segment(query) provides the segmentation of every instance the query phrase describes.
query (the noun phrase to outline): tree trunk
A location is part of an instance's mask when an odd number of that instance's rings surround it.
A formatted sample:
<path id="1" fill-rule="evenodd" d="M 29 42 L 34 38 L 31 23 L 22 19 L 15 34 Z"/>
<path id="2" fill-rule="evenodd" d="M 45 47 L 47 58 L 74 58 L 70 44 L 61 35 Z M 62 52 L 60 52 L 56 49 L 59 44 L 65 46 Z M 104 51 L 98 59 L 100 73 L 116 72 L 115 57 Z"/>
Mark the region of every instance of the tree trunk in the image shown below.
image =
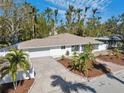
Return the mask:
<path id="1" fill-rule="evenodd" d="M 14 91 L 14 93 L 16 93 L 16 85 L 15 81 L 13 81 Z"/>

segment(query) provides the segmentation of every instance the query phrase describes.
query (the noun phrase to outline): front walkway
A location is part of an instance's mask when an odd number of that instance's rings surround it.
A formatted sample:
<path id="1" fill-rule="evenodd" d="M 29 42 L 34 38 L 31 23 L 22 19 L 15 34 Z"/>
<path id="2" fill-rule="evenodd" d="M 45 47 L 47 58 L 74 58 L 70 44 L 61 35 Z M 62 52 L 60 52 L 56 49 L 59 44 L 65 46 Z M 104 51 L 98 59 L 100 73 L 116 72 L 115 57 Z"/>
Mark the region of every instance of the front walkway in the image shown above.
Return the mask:
<path id="1" fill-rule="evenodd" d="M 36 80 L 30 92 L 31 93 L 124 93 L 124 71 L 114 74 L 116 75 L 110 74 L 101 76 L 90 81 L 91 82 L 83 83 L 87 80 L 85 80 L 81 77 L 72 73 L 64 68 L 65 67 L 58 63 L 53 58 L 49 57 L 45 57 L 43 58 L 39 58 L 33 59 L 31 60 L 34 67 L 36 71 Z"/>

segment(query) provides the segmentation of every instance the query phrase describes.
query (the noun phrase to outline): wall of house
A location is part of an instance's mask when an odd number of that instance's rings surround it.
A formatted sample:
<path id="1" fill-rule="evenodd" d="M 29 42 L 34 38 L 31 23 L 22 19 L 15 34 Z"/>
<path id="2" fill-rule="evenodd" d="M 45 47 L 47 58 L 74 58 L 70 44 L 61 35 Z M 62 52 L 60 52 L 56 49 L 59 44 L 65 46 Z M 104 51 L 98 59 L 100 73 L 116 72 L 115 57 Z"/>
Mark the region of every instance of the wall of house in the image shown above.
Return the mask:
<path id="1" fill-rule="evenodd" d="M 65 49 L 61 49 L 61 47 L 51 47 L 46 49 L 44 48 L 35 49 L 25 50 L 28 54 L 29 54 L 30 58 L 43 57 L 47 56 L 51 56 L 55 58 L 60 57 L 63 55 L 66 55 L 68 50 L 69 56 L 71 56 L 72 55 L 74 51 L 73 52 L 71 46 L 65 46 Z M 78 52 L 81 52 L 81 50 L 80 48 Z"/>
<path id="2" fill-rule="evenodd" d="M 43 57 L 48 56 L 57 57 L 61 57 L 61 56 L 66 54 L 67 50 L 71 56 L 72 52 L 71 51 L 71 46 L 66 46 L 65 49 L 61 49 L 61 47 L 56 47 L 44 48 L 32 49 L 24 50 L 29 54 L 30 58 Z"/>
<path id="3" fill-rule="evenodd" d="M 42 57 L 46 56 L 50 56 L 50 48 L 39 48 L 35 49 L 32 49 L 24 50 L 29 54 L 30 58 Z"/>
<path id="4" fill-rule="evenodd" d="M 19 73 L 18 71 L 17 78 L 16 80 L 19 81 L 20 80 L 33 79 L 35 78 L 35 73 L 34 68 L 32 68 L 25 73 L 27 74 L 24 74 L 24 73 L 20 71 Z M 0 84 L 3 84 L 12 82 L 11 76 L 9 74 L 5 76 L 0 82 Z"/>
<path id="5" fill-rule="evenodd" d="M 69 52 L 69 56 L 71 56 L 72 55 L 74 51 L 72 51 L 72 47 L 70 46 L 65 46 L 65 49 L 61 49 L 61 47 L 57 47 L 43 48 L 39 48 L 33 49 L 23 50 L 25 51 L 29 54 L 30 58 L 43 57 L 49 56 L 56 57 L 61 57 L 62 55 L 66 55 L 67 51 Z M 102 51 L 106 50 L 107 48 L 107 44 L 99 44 L 97 49 L 94 49 L 93 52 Z M 3 56 L 9 52 L 5 51 L 4 52 L 0 52 L 0 56 Z M 80 53 L 83 52 L 81 48 L 81 44 L 80 47 L 80 48 L 78 52 Z"/>
<path id="6" fill-rule="evenodd" d="M 70 56 L 72 54 L 71 47 L 72 46 L 65 46 L 65 49 L 61 49 L 61 47 L 58 47 L 50 48 L 50 56 L 55 57 L 61 57 L 62 55 L 66 55 L 66 54 L 68 50 Z"/>
<path id="7" fill-rule="evenodd" d="M 107 50 L 108 45 L 106 44 L 99 44 L 98 47 L 98 49 L 94 49 L 93 52 L 102 51 Z"/>

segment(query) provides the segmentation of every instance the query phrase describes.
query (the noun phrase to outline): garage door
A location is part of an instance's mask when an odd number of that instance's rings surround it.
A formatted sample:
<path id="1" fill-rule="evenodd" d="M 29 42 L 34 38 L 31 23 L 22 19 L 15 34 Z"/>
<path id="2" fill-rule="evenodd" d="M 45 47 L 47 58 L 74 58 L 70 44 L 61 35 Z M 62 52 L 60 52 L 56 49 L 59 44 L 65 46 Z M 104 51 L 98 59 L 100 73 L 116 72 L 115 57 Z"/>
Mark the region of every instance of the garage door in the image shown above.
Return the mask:
<path id="1" fill-rule="evenodd" d="M 28 50 L 30 58 L 42 57 L 49 56 L 50 56 L 50 49 L 48 48 L 40 48 L 38 49 L 32 49 Z"/>

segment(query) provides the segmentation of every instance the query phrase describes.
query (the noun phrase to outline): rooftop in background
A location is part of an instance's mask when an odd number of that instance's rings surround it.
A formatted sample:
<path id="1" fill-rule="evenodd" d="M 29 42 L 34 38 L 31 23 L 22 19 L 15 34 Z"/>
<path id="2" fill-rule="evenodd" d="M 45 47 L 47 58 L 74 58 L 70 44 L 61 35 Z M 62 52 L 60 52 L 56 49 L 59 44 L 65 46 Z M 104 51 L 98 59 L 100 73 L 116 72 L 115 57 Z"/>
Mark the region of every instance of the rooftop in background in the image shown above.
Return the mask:
<path id="1" fill-rule="evenodd" d="M 54 36 L 50 36 L 42 39 L 34 39 L 20 43 L 18 45 L 19 50 L 20 49 L 24 49 L 39 48 L 54 47 L 59 46 L 63 46 L 67 45 L 65 46 L 74 45 L 89 44 L 89 43 L 94 44 L 99 44 L 103 43 L 94 39 L 96 38 L 90 37 L 82 37 L 67 33 L 62 33 L 64 34 L 59 34 Z"/>
<path id="2" fill-rule="evenodd" d="M 107 36 L 97 38 L 97 40 L 101 40 L 110 41 L 114 40 L 112 41 L 122 41 L 123 40 L 123 36 L 119 35 L 114 35 L 109 37 Z"/>

